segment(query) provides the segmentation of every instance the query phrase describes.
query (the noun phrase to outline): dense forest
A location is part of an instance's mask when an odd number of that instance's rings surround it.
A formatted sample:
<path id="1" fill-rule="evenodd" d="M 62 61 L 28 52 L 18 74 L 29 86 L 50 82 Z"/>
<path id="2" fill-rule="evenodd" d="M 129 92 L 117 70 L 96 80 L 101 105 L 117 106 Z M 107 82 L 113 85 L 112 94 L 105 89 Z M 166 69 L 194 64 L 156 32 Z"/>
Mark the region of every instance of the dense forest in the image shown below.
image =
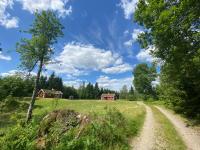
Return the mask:
<path id="1" fill-rule="evenodd" d="M 43 76 L 40 77 L 39 86 L 38 90 L 41 89 L 49 89 L 49 90 L 53 89 L 58 90 L 63 92 L 63 98 L 64 98 L 68 99 L 71 95 L 75 99 L 100 99 L 102 93 L 113 93 L 117 94 L 117 97 L 119 97 L 119 92 L 99 87 L 98 83 L 93 84 L 89 83 L 86 84 L 85 82 L 82 83 L 78 89 L 77 87 L 77 89 L 72 86 L 67 86 L 63 84 L 62 78 L 58 77 L 53 72 L 49 77 Z M 0 99 L 2 100 L 8 96 L 17 97 L 30 97 L 32 94 L 34 86 L 34 81 L 35 77 L 26 77 L 18 75 L 12 75 L 14 76 L 1 77 L 0 80 L 0 89 L 1 95 Z M 121 97 L 125 99 L 127 95 L 121 96 Z M 124 92 L 123 89 L 122 92 Z"/>
<path id="2" fill-rule="evenodd" d="M 148 3 L 144 0 L 139 0 L 134 16 L 135 21 L 137 21 L 145 29 L 144 33 L 140 34 L 139 39 L 138 39 L 142 47 L 143 48 L 147 48 L 154 47 L 151 51 L 152 55 L 157 58 L 160 69 L 161 70 L 159 74 L 160 80 L 160 86 L 158 87 L 159 99 L 164 101 L 177 111 L 185 114 L 191 117 L 200 117 L 200 69 L 200 31 L 199 33 L 200 26 L 200 22 L 199 18 L 200 14 L 199 7 L 200 9 L 200 3 L 198 0 L 164 1 L 148 1 Z"/>

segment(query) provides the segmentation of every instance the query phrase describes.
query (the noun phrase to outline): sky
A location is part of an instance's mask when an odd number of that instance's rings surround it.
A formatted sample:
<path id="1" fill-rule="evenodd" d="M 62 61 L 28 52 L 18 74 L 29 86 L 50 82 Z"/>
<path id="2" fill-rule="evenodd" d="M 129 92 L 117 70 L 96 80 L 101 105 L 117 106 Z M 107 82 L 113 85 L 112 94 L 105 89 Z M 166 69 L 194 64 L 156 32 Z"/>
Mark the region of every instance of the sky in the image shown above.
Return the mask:
<path id="1" fill-rule="evenodd" d="M 52 63 L 44 65 L 43 75 L 49 75 L 54 72 L 63 79 L 65 85 L 77 87 L 84 81 L 94 83 L 98 82 L 99 86 L 115 90 L 120 90 L 123 85 L 131 86 L 134 78 L 132 72 L 134 67 L 139 63 L 145 62 L 150 63 L 155 59 L 149 54 L 152 47 L 146 49 L 142 49 L 137 41 L 138 35 L 143 32 L 143 28 L 134 21 L 134 12 L 137 4 L 137 0 L 0 0 L 0 46 L 3 50 L 0 54 L 0 75 L 3 76 L 13 75 L 17 72 L 21 71 L 20 64 L 20 57 L 16 50 L 16 43 L 20 41 L 21 38 L 31 38 L 28 34 L 19 31 L 27 30 L 33 22 L 34 18 L 34 13 L 37 9 L 38 11 L 47 10 L 51 10 L 56 13 L 64 27 L 64 36 L 58 39 L 58 43 L 53 46 L 55 52 L 52 58 Z M 32 72 L 36 74 L 36 69 Z"/>

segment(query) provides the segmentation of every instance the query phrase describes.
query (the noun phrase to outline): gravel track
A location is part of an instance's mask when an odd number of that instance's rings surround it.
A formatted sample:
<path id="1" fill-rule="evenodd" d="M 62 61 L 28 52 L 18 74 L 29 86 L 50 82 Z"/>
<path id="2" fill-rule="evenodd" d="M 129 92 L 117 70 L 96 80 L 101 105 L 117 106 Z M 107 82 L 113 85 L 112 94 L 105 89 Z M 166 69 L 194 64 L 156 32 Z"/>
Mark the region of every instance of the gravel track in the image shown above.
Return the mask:
<path id="1" fill-rule="evenodd" d="M 200 132 L 196 130 L 191 127 L 187 127 L 186 123 L 177 115 L 176 115 L 169 111 L 161 107 L 157 106 L 154 106 L 160 111 L 170 120 L 175 127 L 178 132 L 181 136 L 185 143 L 188 149 L 189 150 L 200 150 Z"/>
<path id="2" fill-rule="evenodd" d="M 143 127 L 141 132 L 139 136 L 135 138 L 132 144 L 132 148 L 135 150 L 152 150 L 154 145 L 155 140 L 154 119 L 152 111 L 150 107 L 142 103 L 138 103 L 141 105 L 145 105 L 144 106 L 146 109 L 146 115 Z"/>

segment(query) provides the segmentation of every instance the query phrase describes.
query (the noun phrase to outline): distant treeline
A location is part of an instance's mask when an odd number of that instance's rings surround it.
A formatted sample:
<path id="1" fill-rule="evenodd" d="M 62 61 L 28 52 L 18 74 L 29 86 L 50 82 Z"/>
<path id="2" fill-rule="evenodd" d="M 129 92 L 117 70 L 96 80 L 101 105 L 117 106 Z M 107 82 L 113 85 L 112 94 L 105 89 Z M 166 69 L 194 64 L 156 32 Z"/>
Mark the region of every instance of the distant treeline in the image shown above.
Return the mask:
<path id="1" fill-rule="evenodd" d="M 52 73 L 49 78 L 45 76 L 41 76 L 39 83 L 39 89 L 47 89 L 51 90 L 52 89 L 59 90 L 63 92 L 63 98 L 67 98 L 67 99 L 72 96 L 75 99 L 100 99 L 102 93 L 115 93 L 119 98 L 119 93 L 116 91 L 111 90 L 99 87 L 98 83 L 94 83 L 96 84 L 94 85 L 90 83 L 87 84 L 83 82 L 83 84 L 77 89 L 72 86 L 68 86 L 64 85 L 63 84 L 62 78 L 59 77 Z M 18 75 L 12 75 L 14 76 L 1 77 L 0 80 L 0 99 L 3 99 L 10 95 L 10 96 L 17 97 L 30 97 L 32 94 L 34 86 L 34 81 L 35 77 L 30 77 L 26 78 Z"/>

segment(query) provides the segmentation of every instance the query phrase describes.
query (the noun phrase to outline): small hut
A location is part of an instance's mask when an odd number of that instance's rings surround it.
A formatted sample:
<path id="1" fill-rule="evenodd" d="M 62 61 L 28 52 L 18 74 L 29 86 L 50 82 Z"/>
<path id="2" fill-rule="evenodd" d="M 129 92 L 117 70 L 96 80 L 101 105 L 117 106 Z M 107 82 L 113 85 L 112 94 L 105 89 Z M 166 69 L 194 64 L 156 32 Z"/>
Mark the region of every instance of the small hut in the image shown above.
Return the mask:
<path id="1" fill-rule="evenodd" d="M 116 94 L 112 94 L 108 93 L 109 94 L 102 94 L 101 96 L 101 100 L 116 100 Z"/>
<path id="2" fill-rule="evenodd" d="M 42 89 L 38 92 L 38 97 L 43 98 L 62 98 L 63 93 L 61 91 L 57 91 L 53 89 L 52 90 Z"/>

